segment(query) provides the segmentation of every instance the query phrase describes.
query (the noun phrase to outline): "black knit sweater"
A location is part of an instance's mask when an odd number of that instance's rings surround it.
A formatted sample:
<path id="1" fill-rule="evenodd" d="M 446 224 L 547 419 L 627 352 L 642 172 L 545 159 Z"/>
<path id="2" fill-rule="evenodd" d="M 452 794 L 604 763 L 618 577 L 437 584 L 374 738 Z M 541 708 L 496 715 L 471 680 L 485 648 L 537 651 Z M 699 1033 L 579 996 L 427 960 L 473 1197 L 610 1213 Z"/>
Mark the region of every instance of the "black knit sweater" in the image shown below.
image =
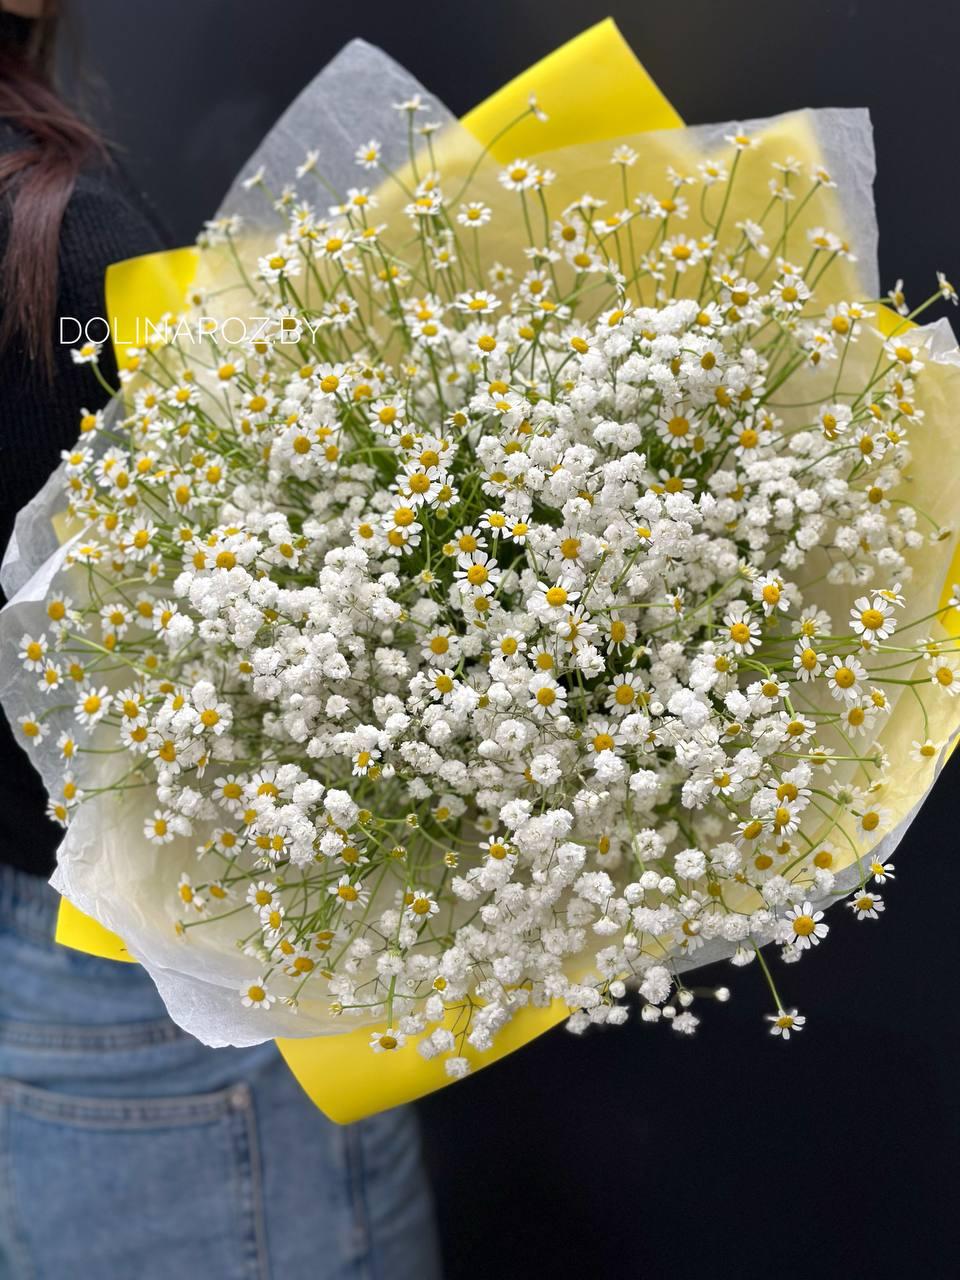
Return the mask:
<path id="1" fill-rule="evenodd" d="M 57 317 L 54 321 L 54 374 L 49 382 L 16 342 L 0 352 L 0 556 L 6 547 L 18 511 L 34 496 L 60 461 L 60 453 L 76 441 L 81 410 L 101 408 L 107 398 L 89 366 L 73 364 L 68 345 L 60 345 L 60 316 L 76 317 L 82 324 L 92 317 L 105 315 L 104 276 L 108 264 L 166 247 L 167 237 L 156 217 L 115 164 L 82 174 L 65 212 L 60 239 Z M 46 796 L 40 779 L 0 713 L 0 861 L 48 877 L 63 831 L 45 816 Z M 0 151 L 25 145 L 25 139 L 0 121 Z M 5 247 L 9 221 L 9 203 L 0 203 L 0 250 Z M 109 383 L 116 385 L 112 356 L 105 348 L 101 367 Z M 65 337 L 76 346 L 75 325 L 68 325 Z"/>

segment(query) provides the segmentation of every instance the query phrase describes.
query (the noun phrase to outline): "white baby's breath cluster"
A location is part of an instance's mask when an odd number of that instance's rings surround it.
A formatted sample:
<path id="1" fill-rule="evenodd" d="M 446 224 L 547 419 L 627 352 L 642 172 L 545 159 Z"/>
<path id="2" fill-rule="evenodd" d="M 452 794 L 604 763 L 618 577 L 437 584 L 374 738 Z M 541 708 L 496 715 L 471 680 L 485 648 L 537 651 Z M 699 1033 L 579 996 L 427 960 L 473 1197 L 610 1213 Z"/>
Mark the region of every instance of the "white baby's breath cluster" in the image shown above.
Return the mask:
<path id="1" fill-rule="evenodd" d="M 899 489 L 924 414 L 915 395 L 926 353 L 905 331 L 884 341 L 869 303 L 818 304 L 818 285 L 851 251 L 830 229 L 790 236 L 795 210 L 823 198 L 831 179 L 777 156 L 768 207 L 733 225 L 725 213 L 749 137 L 691 177 L 670 172 L 660 193 L 630 191 L 635 151 L 621 145 L 622 207 L 584 197 L 553 209 L 550 172 L 521 159 L 502 169 L 527 267 L 514 272 L 484 255 L 492 207 L 414 153 L 407 174 L 386 174 L 376 140 L 357 149 L 358 164 L 405 193 L 389 223 L 378 222 L 378 191 L 360 186 L 330 201 L 314 154 L 300 167 L 316 194 L 263 193 L 287 221 L 275 244 L 251 255 L 236 218 L 209 225 L 202 242 L 234 265 L 229 287 L 269 321 L 262 336 L 231 347 L 214 331 L 197 344 L 172 319 L 167 341 L 142 350 L 120 422 L 85 414 L 78 444 L 66 457 L 70 510 L 87 530 L 67 550 L 74 594 L 49 597 L 47 633 L 22 637 L 22 660 L 39 685 L 37 711 L 20 722 L 27 738 L 59 733 L 65 780 L 49 811 L 66 825 L 84 799 L 85 752 L 116 752 L 115 787 L 155 792 L 141 838 L 167 847 L 184 944 L 212 920 L 228 920 L 261 973 L 235 996 L 249 1007 L 295 1006 L 319 987 L 335 1013 L 370 1024 L 373 1048 L 444 1056 L 453 1075 L 523 1006 L 565 1000 L 575 1028 L 624 1019 L 627 988 L 639 987 L 643 1017 L 689 1033 L 698 1024 L 677 962 L 718 941 L 745 964 L 771 939 L 794 961 L 828 933 L 819 904 L 835 892 L 835 868 L 875 846 L 891 817 L 877 797 L 888 764 L 874 740 L 902 689 L 915 703 L 917 757 L 934 761 L 923 704 L 960 689 L 956 656 L 907 605 L 912 555 L 941 534 Z M 877 918 L 891 865 L 868 861 L 849 904 L 858 919 Z M 770 1029 L 788 1038 L 804 1021 L 779 1000 Z M 690 203 L 699 202 L 708 232 L 684 234 Z"/>

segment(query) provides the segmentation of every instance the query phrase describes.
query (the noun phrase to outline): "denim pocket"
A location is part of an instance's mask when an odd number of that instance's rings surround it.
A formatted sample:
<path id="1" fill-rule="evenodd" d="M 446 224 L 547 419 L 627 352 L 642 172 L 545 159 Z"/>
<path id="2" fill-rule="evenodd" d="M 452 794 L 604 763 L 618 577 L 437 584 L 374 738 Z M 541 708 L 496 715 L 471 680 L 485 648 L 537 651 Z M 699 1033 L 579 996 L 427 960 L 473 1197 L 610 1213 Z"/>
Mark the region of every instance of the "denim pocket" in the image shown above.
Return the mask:
<path id="1" fill-rule="evenodd" d="M 210 1093 L 148 1099 L 88 1097 L 62 1094 L 0 1078 L 0 1278 L 8 1280 L 265 1280 L 268 1272 L 256 1117 L 250 1088 L 244 1082 Z"/>

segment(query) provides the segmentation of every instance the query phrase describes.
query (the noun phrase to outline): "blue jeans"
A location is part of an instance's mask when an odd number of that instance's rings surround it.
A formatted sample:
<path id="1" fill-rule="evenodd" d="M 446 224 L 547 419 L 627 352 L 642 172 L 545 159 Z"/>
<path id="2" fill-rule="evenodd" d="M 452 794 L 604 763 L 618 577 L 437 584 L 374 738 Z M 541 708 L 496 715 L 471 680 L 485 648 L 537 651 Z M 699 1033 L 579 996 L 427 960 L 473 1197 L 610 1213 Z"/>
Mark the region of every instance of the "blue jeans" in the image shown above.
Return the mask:
<path id="1" fill-rule="evenodd" d="M 414 1114 L 401 1108 L 348 1127 L 336 1127 L 311 1105 L 270 1043 L 250 1049 L 208 1049 L 167 1019 L 152 983 L 139 967 L 85 956 L 52 943 L 57 896 L 43 881 L 0 864 L 0 1279 L 5 1280 L 235 1280 L 434 1280 L 440 1272 L 428 1189 Z"/>

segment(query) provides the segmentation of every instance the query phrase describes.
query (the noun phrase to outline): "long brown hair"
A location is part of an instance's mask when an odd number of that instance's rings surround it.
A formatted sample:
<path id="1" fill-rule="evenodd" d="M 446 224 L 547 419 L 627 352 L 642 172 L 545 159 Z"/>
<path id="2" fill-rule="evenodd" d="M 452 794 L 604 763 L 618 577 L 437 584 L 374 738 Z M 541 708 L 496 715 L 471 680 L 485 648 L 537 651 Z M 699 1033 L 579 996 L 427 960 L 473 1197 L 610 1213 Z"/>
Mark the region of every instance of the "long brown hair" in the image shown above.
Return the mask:
<path id="1" fill-rule="evenodd" d="M 81 168 L 93 158 L 105 159 L 106 153 L 101 137 L 63 102 L 53 86 L 54 43 L 59 16 L 59 0 L 45 0 L 40 17 L 28 19 L 0 13 L 0 121 L 24 136 L 25 144 L 0 153 L 0 195 L 6 204 L 7 239 L 0 268 L 3 308 L 0 320 L 0 347 L 18 339 L 30 359 L 49 372 L 52 367 L 54 320 L 56 312 L 59 238 L 63 216 Z"/>

